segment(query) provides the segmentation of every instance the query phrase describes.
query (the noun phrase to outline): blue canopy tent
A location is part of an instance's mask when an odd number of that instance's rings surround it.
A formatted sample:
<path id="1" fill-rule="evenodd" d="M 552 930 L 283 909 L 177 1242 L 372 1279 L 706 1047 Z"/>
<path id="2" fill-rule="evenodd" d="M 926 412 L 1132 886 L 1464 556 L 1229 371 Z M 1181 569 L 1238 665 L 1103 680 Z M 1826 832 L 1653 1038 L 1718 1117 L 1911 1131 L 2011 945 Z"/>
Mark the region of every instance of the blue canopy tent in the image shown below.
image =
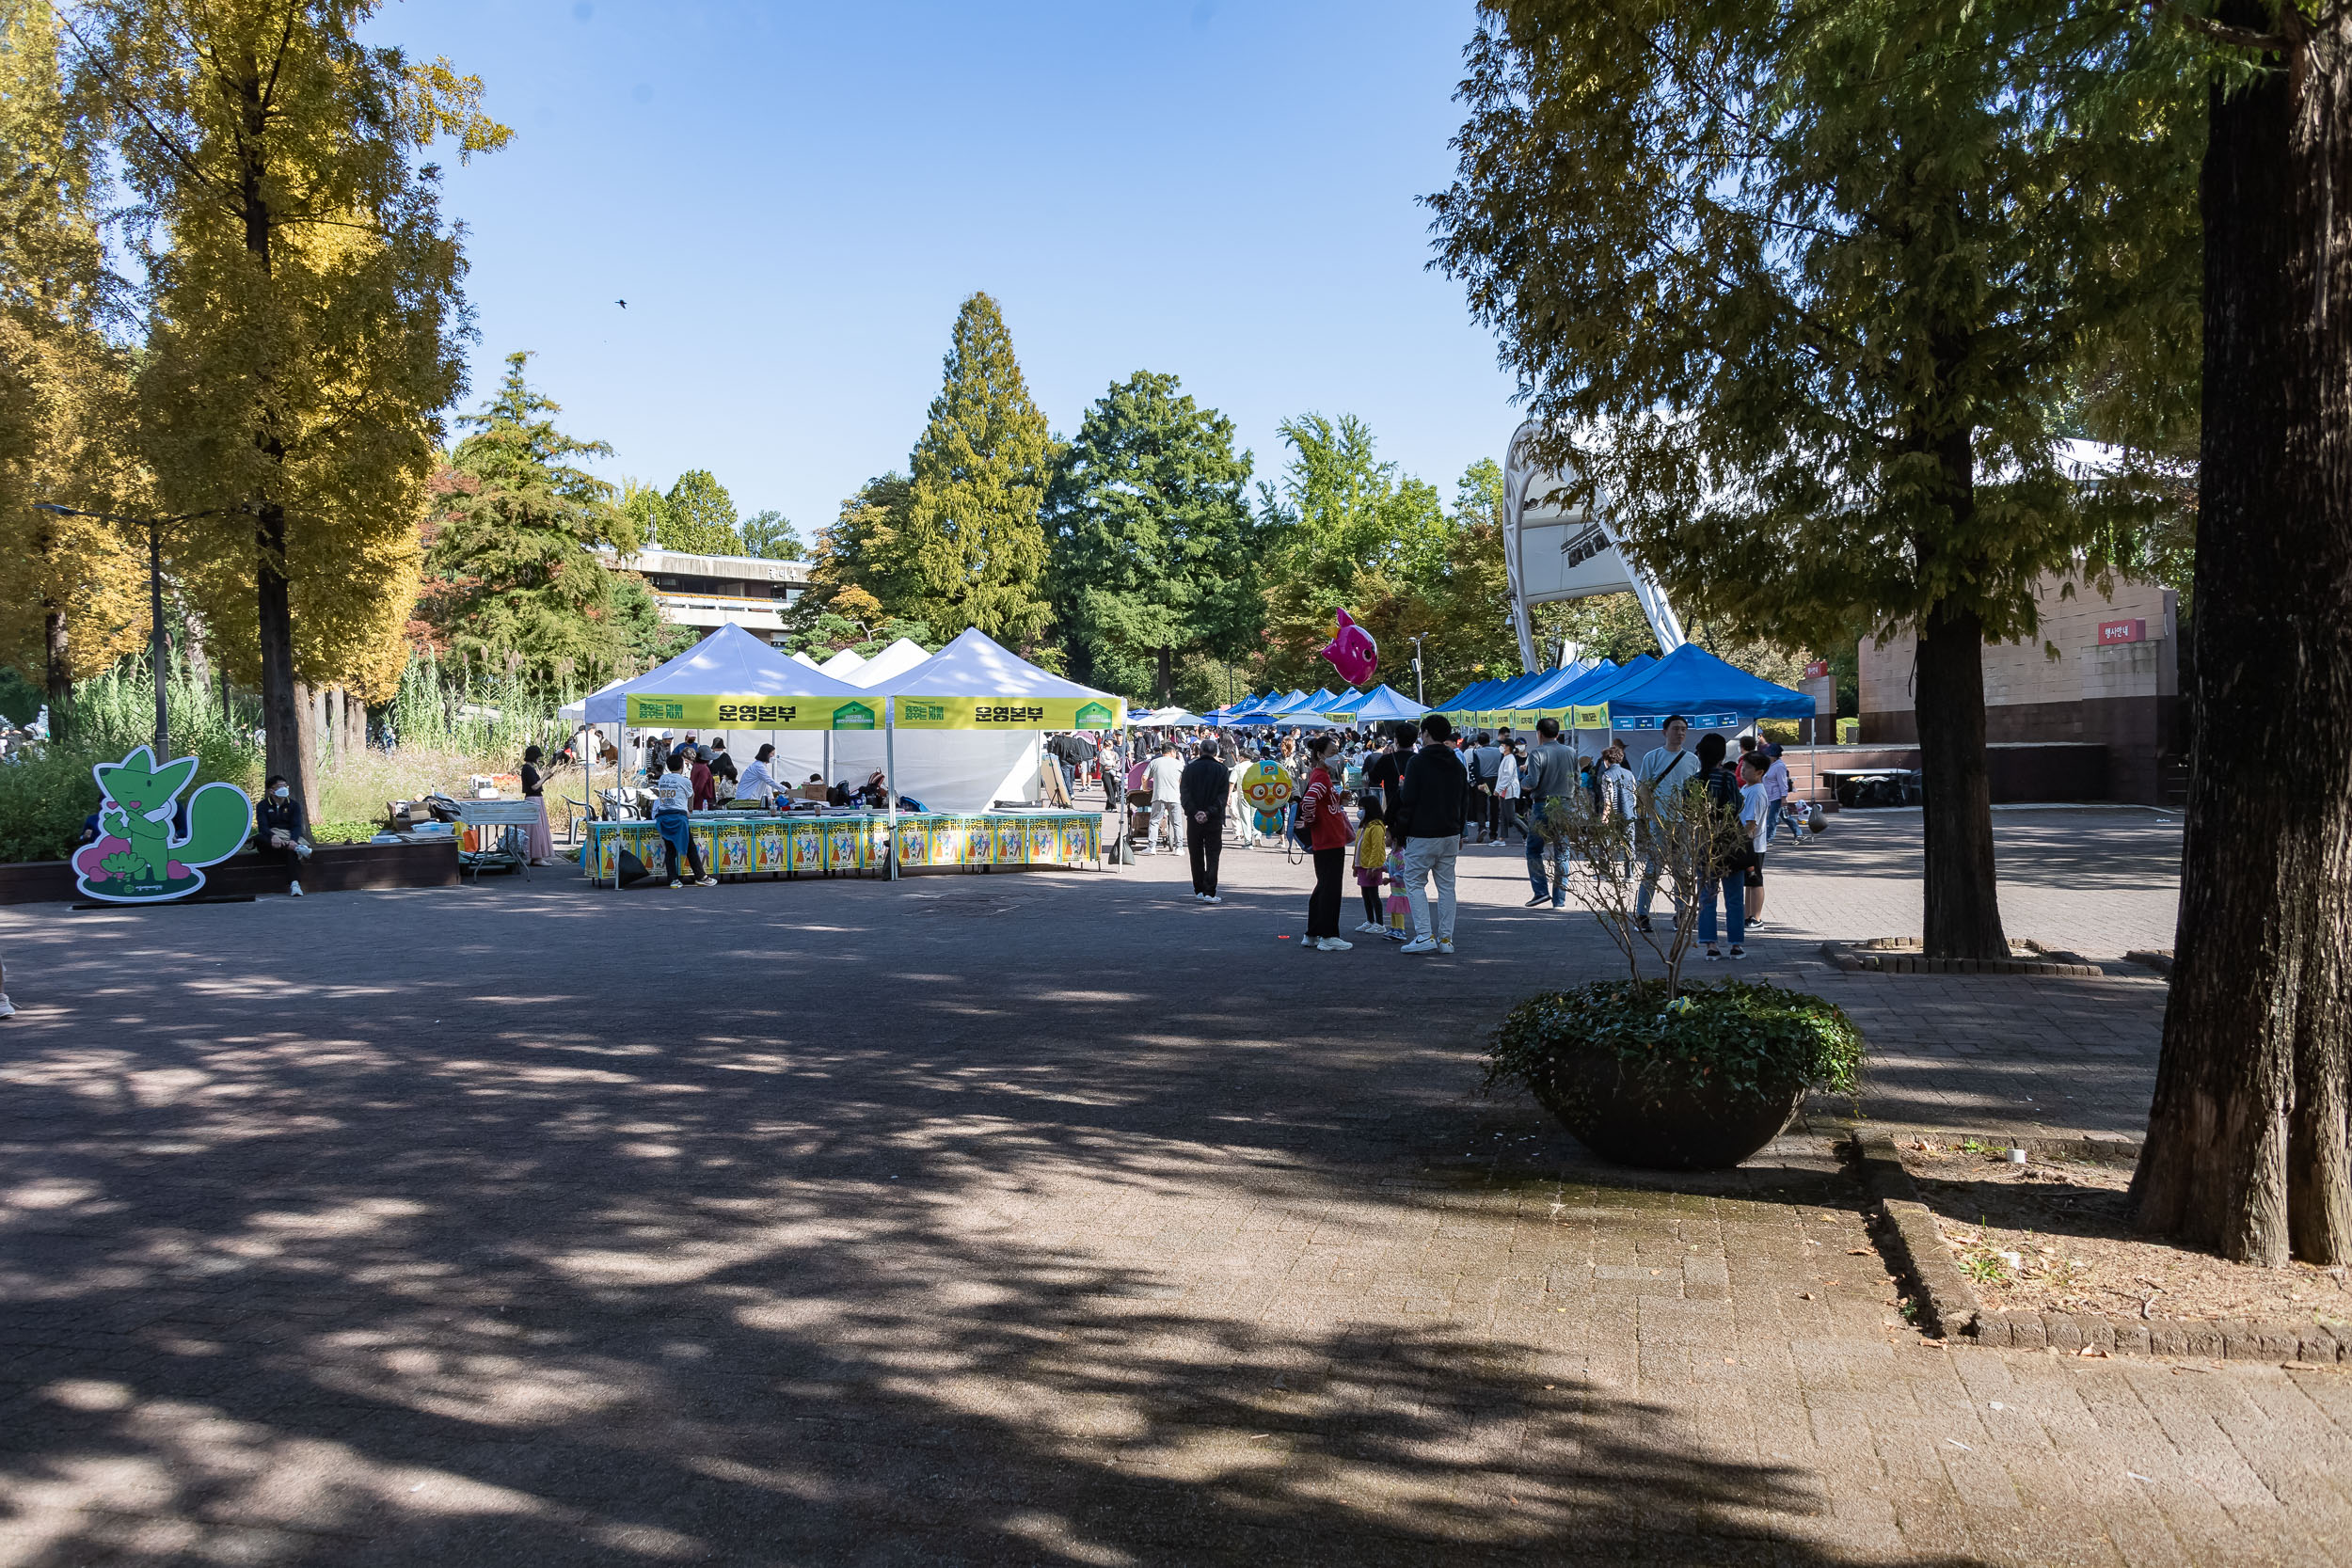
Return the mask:
<path id="1" fill-rule="evenodd" d="M 1356 707 L 1356 722 L 1361 724 L 1401 721 L 1417 721 L 1430 710 L 1404 697 L 1383 683 L 1364 695 Z"/>
<path id="2" fill-rule="evenodd" d="M 1815 713 L 1813 698 L 1770 682 L 1722 660 L 1693 643 L 1686 643 L 1660 660 L 1641 677 L 1613 688 L 1606 696 L 1613 728 L 1649 728 L 1668 715 L 1681 714 L 1691 719 L 1693 728 L 1729 728 L 1761 718 L 1807 718 Z"/>
<path id="3" fill-rule="evenodd" d="M 1450 717 L 1473 713 L 1480 710 L 1488 697 L 1502 687 L 1502 681 L 1486 680 L 1474 683 L 1456 693 L 1454 697 L 1435 705 L 1433 710 L 1446 714 Z"/>

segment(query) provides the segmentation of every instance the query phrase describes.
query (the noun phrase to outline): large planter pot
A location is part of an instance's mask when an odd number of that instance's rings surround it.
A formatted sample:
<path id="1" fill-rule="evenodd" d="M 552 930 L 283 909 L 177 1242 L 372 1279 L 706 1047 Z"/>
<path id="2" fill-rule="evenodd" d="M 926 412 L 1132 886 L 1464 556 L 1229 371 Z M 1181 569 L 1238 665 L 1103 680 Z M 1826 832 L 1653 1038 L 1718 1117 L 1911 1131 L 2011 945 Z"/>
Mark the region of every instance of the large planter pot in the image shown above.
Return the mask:
<path id="1" fill-rule="evenodd" d="M 1550 1084 L 1538 1090 L 1538 1098 L 1580 1142 L 1608 1160 L 1639 1168 L 1680 1170 L 1725 1169 L 1741 1164 L 1775 1138 L 1794 1116 L 1807 1086 L 1799 1081 L 1755 1090 L 1735 1090 L 1719 1084 L 1651 1087 L 1625 1072 L 1614 1053 L 1595 1052 L 1561 1055 Z"/>

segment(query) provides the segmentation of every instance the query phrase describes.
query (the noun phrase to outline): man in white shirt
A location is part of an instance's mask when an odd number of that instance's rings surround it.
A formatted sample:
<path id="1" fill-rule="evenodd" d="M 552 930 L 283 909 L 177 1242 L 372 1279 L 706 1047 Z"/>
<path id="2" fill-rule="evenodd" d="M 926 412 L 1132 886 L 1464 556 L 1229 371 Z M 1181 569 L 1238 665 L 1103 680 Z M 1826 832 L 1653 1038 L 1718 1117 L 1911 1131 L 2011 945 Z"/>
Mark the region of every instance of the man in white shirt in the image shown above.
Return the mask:
<path id="1" fill-rule="evenodd" d="M 1636 771 L 1637 798 L 1644 815 L 1651 820 L 1680 816 L 1685 790 L 1702 772 L 1695 756 L 1685 749 L 1690 725 L 1684 715 L 1668 716 L 1662 729 L 1665 744 L 1645 754 Z M 1637 929 L 1646 932 L 1651 929 L 1650 911 L 1661 868 L 1661 851 L 1654 842 L 1646 845 L 1635 908 Z"/>
<path id="2" fill-rule="evenodd" d="M 1182 767 L 1174 742 L 1164 743 L 1161 752 L 1145 769 L 1145 785 L 1152 797 L 1152 842 L 1154 853 L 1175 853 L 1184 849 L 1184 820 L 1180 798 Z M 1159 831 L 1164 822 L 1169 833 L 1169 845 L 1164 848 L 1159 843 Z"/>

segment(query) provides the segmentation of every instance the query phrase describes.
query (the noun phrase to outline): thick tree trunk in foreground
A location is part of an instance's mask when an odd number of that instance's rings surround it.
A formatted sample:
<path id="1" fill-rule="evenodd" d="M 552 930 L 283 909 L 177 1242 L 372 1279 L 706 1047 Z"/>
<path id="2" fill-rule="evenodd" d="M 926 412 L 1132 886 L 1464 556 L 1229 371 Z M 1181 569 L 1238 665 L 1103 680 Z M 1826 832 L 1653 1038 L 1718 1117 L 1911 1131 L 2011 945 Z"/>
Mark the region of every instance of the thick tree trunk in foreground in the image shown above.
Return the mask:
<path id="1" fill-rule="evenodd" d="M 2299 69 L 2279 68 L 2233 97 L 2214 92 L 2201 198 L 2206 240 L 2201 469 L 2195 587 L 2192 759 L 2174 968 L 2153 1105 L 2133 1191 L 2142 1230 L 2177 1235 L 2239 1260 L 2338 1262 L 2352 1257 L 2352 1173 L 2346 1150 L 2347 1037 L 2352 1035 L 2352 788 L 2345 784 L 2345 747 L 2352 735 L 2352 26 L 2340 8 L 2329 22 L 2304 24 Z M 2265 26 L 2264 12 L 2249 6 L 2245 24 Z"/>
<path id="2" fill-rule="evenodd" d="M 1172 647 L 1163 646 L 1157 652 L 1156 681 L 1156 704 L 1163 708 L 1171 705 L 1173 701 Z"/>
<path id="3" fill-rule="evenodd" d="M 2004 959 L 2010 953 L 1999 912 L 1991 816 L 1982 671 L 1982 624 L 1977 615 L 1946 603 L 1931 612 L 1919 626 L 1914 692 L 1923 784 L 1924 951 L 1931 958 Z"/>
<path id="4" fill-rule="evenodd" d="M 44 672 L 51 739 L 63 740 L 71 736 L 72 694 L 68 618 L 61 608 L 44 600 Z"/>

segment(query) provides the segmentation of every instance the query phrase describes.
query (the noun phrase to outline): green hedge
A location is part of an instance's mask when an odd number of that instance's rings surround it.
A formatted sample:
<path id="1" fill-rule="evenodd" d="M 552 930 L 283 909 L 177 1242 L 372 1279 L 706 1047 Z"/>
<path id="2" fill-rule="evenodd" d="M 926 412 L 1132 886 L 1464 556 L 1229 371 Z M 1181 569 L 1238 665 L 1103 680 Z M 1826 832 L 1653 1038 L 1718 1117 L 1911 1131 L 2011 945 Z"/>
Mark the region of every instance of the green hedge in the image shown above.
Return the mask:
<path id="1" fill-rule="evenodd" d="M 1558 1060 L 1598 1051 L 1615 1054 L 1626 1070 L 1659 1087 L 1703 1082 L 1751 1090 L 1799 1082 L 1850 1095 L 1859 1093 L 1865 1047 L 1859 1032 L 1837 1006 L 1808 993 L 1731 979 L 1717 986 L 1690 987 L 1668 1002 L 1663 981 L 1617 981 L 1596 982 L 1574 990 L 1539 993 L 1517 1005 L 1491 1037 L 1486 1087 L 1514 1083 L 1538 1088 L 1549 1084 Z"/>

